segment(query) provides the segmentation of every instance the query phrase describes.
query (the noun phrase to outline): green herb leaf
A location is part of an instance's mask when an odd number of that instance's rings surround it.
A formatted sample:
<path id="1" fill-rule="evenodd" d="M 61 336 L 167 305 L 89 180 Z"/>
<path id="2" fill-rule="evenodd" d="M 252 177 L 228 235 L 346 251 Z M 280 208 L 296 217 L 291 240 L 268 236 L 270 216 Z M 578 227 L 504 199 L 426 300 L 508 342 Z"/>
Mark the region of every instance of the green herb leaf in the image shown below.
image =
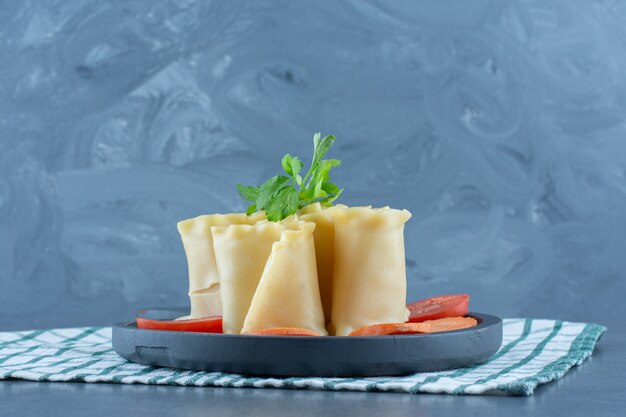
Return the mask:
<path id="1" fill-rule="evenodd" d="M 312 166 L 319 162 L 325 155 L 336 139 L 334 135 L 329 135 L 324 137 L 320 139 L 321 135 L 319 132 L 314 135 L 314 158 L 312 162 Z"/>
<path id="2" fill-rule="evenodd" d="M 327 198 L 320 200 L 320 204 L 324 206 L 332 206 L 332 204 L 342 193 L 344 189 L 340 189 L 336 194 L 329 196 Z"/>
<path id="3" fill-rule="evenodd" d="M 257 205 L 255 204 L 253 204 L 247 207 L 246 214 L 249 216 L 253 214 L 257 211 Z"/>
<path id="4" fill-rule="evenodd" d="M 288 175 L 292 175 L 292 169 L 291 164 L 293 156 L 289 154 L 285 154 L 281 160 L 281 164 L 283 169 Z"/>
<path id="5" fill-rule="evenodd" d="M 292 174 L 295 178 L 300 177 L 299 173 L 303 167 L 303 164 L 301 160 L 297 157 L 293 157 L 291 161 Z"/>
<path id="6" fill-rule="evenodd" d="M 239 192 L 239 194 L 246 200 L 255 202 L 259 195 L 259 187 L 249 186 L 244 186 L 240 184 L 237 184 L 237 188 Z"/>
<path id="7" fill-rule="evenodd" d="M 265 209 L 268 204 L 281 189 L 289 185 L 286 184 L 290 181 L 290 177 L 282 176 L 278 175 L 271 178 L 259 187 L 259 194 L 256 200 L 257 209 L 260 210 Z"/>
<path id="8" fill-rule="evenodd" d="M 307 192 L 308 198 L 315 199 L 326 196 L 326 190 L 324 190 L 323 186 L 325 182 L 329 181 L 329 172 L 331 168 L 340 165 L 341 161 L 334 159 L 322 160 L 316 165 L 306 188 Z"/>
<path id="9" fill-rule="evenodd" d="M 334 195 L 340 193 L 341 191 L 338 186 L 337 186 L 333 183 L 329 181 L 325 181 L 322 186 L 322 190 L 323 190 L 328 194 Z"/>
<path id="10" fill-rule="evenodd" d="M 288 176 L 280 175 L 274 176 L 258 187 L 237 185 L 238 192 L 243 198 L 256 203 L 248 206 L 247 213 L 251 214 L 258 210 L 266 210 L 268 220 L 275 221 L 281 220 L 295 213 L 298 209 L 317 201 L 326 206 L 330 206 L 339 196 L 343 190 L 330 181 L 329 173 L 331 168 L 341 165 L 341 161 L 336 159 L 322 160 L 336 139 L 332 134 L 322 138 L 320 133 L 315 133 L 314 138 L 314 151 L 311 165 L 303 178 L 300 173 L 304 165 L 299 157 L 287 154 L 280 160 L 283 170 Z"/>
<path id="11" fill-rule="evenodd" d="M 303 163 L 297 156 L 293 156 L 289 154 L 287 154 L 283 157 L 281 162 L 284 170 L 287 174 L 291 175 L 294 180 L 298 186 L 302 186 L 302 182 L 303 180 L 299 173 L 303 167 Z"/>
<path id="12" fill-rule="evenodd" d="M 293 187 L 285 187 L 280 190 L 268 204 L 266 208 L 266 212 L 268 220 L 273 221 L 278 221 L 296 213 L 298 206 L 298 197 L 296 189 Z"/>

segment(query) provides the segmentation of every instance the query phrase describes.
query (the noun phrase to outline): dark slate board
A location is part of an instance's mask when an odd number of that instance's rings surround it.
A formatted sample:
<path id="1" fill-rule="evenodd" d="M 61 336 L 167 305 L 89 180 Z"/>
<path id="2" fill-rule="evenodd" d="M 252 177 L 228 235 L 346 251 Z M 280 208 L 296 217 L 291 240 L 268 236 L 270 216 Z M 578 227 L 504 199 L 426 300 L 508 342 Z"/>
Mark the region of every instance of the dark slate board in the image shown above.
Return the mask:
<path id="1" fill-rule="evenodd" d="M 146 330 L 136 328 L 135 322 L 119 323 L 113 327 L 113 348 L 121 356 L 131 361 L 144 364 L 185 369 L 264 376 L 314 376 L 351 377 L 404 375 L 417 372 L 439 371 L 467 366 L 488 360 L 500 348 L 502 341 L 502 320 L 495 316 L 477 313 L 469 313 L 480 322 L 476 327 L 456 331 L 428 334 L 373 337 L 298 337 L 252 336 Z M 171 319 L 187 313 L 184 309 L 156 309 L 139 311 L 141 316 L 156 319 Z"/>

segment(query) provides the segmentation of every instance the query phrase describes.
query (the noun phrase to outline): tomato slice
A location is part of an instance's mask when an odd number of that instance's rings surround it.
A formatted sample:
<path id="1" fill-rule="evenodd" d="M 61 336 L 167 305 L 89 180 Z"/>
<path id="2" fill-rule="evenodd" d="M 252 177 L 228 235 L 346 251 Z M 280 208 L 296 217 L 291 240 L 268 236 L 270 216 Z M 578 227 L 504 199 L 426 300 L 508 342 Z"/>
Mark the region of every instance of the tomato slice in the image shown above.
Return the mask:
<path id="1" fill-rule="evenodd" d="M 251 330 L 243 334 L 250 335 L 263 335 L 286 336 L 321 336 L 321 334 L 315 331 L 309 329 L 303 328 L 299 328 L 282 327 L 278 328 L 269 328 L 265 329 Z"/>
<path id="2" fill-rule="evenodd" d="M 473 318 L 469 317 L 448 317 L 444 318 L 417 323 L 406 322 L 408 323 L 391 323 L 366 326 L 357 329 L 350 333 L 349 336 L 375 336 L 396 335 L 407 334 L 430 333 L 449 331 L 472 327 L 477 325 L 477 321 Z"/>
<path id="3" fill-rule="evenodd" d="M 469 295 L 465 294 L 457 294 L 453 295 L 446 295 L 433 297 L 408 304 L 407 307 L 410 311 L 409 322 L 419 322 L 448 317 L 457 317 L 467 315 L 469 304 Z"/>
<path id="4" fill-rule="evenodd" d="M 418 323 L 413 323 L 421 326 L 422 333 L 431 333 L 449 331 L 462 329 L 477 326 L 477 320 L 471 317 L 447 317 L 439 319 L 431 320 Z"/>
<path id="5" fill-rule="evenodd" d="M 406 323 L 391 323 L 363 326 L 351 332 L 348 336 L 380 336 L 389 335 L 408 334 L 421 333 L 419 323 L 412 323 L 408 322 Z"/>
<path id="6" fill-rule="evenodd" d="M 155 320 L 138 317 L 136 319 L 137 327 L 143 329 L 177 331 L 191 332 L 212 333 L 222 333 L 222 316 L 212 316 L 197 319 L 179 320 L 170 320 L 166 321 L 162 320 Z"/>

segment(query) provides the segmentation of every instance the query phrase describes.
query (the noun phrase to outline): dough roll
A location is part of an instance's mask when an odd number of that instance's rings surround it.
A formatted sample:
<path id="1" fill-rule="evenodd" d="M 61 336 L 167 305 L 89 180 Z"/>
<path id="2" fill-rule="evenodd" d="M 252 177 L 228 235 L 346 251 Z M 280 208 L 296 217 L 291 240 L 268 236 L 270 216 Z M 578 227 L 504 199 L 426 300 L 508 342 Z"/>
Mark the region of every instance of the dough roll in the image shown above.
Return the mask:
<path id="1" fill-rule="evenodd" d="M 406 274 L 403 229 L 406 222 L 411 216 L 410 211 L 385 208 L 374 209 L 366 207 L 332 207 L 331 212 L 335 220 L 335 239 L 332 306 L 330 330 L 336 335 L 345 336 L 359 327 L 376 324 L 406 322 L 409 313 L 406 307 Z"/>
<path id="2" fill-rule="evenodd" d="M 178 222 L 177 226 L 185 251 L 188 265 L 189 287 L 189 294 L 191 306 L 190 315 L 182 318 L 197 318 L 222 314 L 219 280 L 213 247 L 213 240 L 211 232 L 211 226 L 226 226 L 236 224 L 253 224 L 260 220 L 265 218 L 265 214 L 261 212 L 251 216 L 241 213 L 219 214 L 204 215 Z"/>
<path id="3" fill-rule="evenodd" d="M 319 290 L 325 318 L 328 324 L 331 318 L 333 275 L 334 245 L 334 240 L 335 228 L 334 219 L 329 210 L 318 203 L 306 206 L 302 209 L 298 215 L 299 219 L 314 223 L 315 227 L 313 234 Z"/>
<path id="4" fill-rule="evenodd" d="M 315 223 L 301 221 L 294 223 L 298 230 L 286 230 L 282 232 L 280 240 L 272 245 L 272 249 L 253 297 L 241 332 L 279 327 L 295 327 L 313 330 L 326 336 L 325 321 L 319 290 L 315 248 L 313 236 L 316 227 Z"/>
<path id="5" fill-rule="evenodd" d="M 281 233 L 288 227 L 291 221 L 275 222 L 262 221 L 252 225 L 215 226 L 211 228 L 213 239 L 216 263 L 219 276 L 223 321 L 223 332 L 230 334 L 239 334 L 265 266 L 272 249 L 272 245 L 280 239 Z"/>

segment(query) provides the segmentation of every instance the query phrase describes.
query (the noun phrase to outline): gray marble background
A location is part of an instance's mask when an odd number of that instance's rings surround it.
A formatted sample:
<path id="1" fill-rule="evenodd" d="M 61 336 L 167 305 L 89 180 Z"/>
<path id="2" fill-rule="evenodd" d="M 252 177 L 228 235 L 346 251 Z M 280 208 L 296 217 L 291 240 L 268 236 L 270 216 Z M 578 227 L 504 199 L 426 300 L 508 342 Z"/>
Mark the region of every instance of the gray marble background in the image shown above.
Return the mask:
<path id="1" fill-rule="evenodd" d="M 331 155 L 344 160 L 333 179 L 346 189 L 342 203 L 386 205 L 412 210 L 413 217 L 405 230 L 410 299 L 451 292 L 470 292 L 474 309 L 510 317 L 519 315 L 601 321 L 626 315 L 626 140 L 626 2 L 613 1 L 340 1 L 120 1 L 72 0 L 22 1 L 0 0 L 0 330 L 56 326 L 101 325 L 131 317 L 138 307 L 186 304 L 186 264 L 175 221 L 202 213 L 241 210 L 246 206 L 234 189 L 235 182 L 256 183 L 275 173 L 284 152 L 310 157 L 312 132 L 334 133 L 339 137 Z"/>

